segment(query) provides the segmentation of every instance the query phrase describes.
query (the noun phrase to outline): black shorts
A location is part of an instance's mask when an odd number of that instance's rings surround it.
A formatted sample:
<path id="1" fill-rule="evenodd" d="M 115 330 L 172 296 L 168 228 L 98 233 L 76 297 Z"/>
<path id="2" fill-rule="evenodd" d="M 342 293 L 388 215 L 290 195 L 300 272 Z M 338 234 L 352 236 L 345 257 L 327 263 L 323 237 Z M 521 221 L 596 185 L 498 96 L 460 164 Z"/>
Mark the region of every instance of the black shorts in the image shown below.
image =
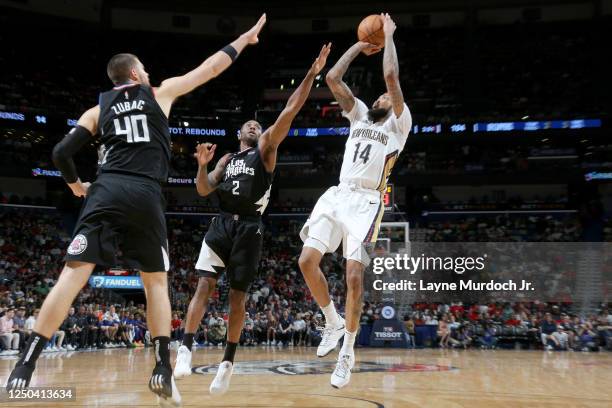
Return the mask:
<path id="1" fill-rule="evenodd" d="M 231 215 L 222 214 L 214 217 L 202 243 L 202 247 L 195 268 L 201 277 L 211 277 L 217 279 L 226 268 L 231 288 L 246 292 L 253 281 L 257 276 L 263 241 L 263 224 L 258 217 L 246 219 L 236 219 Z"/>
<path id="2" fill-rule="evenodd" d="M 68 248 L 65 260 L 86 262 L 105 267 L 114 267 L 118 265 L 117 257 L 118 249 L 122 251 L 122 266 L 146 272 L 155 272 L 168 271 L 169 267 L 167 231 L 164 211 L 165 203 L 160 184 L 147 178 L 114 173 L 104 173 L 90 186 L 73 235 L 73 239 Z"/>

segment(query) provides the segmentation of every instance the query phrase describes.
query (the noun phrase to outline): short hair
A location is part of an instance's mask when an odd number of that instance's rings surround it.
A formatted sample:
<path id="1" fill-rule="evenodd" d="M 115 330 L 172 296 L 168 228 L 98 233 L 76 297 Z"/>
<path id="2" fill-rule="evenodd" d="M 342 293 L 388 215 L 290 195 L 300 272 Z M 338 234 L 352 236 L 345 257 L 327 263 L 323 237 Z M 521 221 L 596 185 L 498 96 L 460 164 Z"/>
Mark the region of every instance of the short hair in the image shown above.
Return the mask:
<path id="1" fill-rule="evenodd" d="M 115 85 L 122 84 L 128 81 L 130 74 L 131 69 L 137 64 L 138 59 L 135 55 L 128 53 L 121 53 L 113 56 L 110 60 L 107 65 L 107 74 L 109 78 Z"/>

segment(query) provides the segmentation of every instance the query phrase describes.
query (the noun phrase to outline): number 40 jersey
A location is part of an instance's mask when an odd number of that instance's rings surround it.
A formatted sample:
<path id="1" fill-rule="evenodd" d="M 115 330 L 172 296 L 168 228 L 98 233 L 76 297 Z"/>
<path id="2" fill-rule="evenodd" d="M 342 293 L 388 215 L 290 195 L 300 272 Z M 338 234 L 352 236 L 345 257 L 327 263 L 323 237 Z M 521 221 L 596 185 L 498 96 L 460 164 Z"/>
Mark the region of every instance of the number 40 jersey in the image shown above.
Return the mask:
<path id="1" fill-rule="evenodd" d="M 153 91 L 151 87 L 139 84 L 128 84 L 122 86 L 118 86 L 107 92 L 101 93 L 99 100 L 100 112 L 98 129 L 102 146 L 99 161 L 99 173 L 113 172 L 147 177 L 164 183 L 167 182 L 171 152 L 168 119 L 155 99 Z"/>
<path id="2" fill-rule="evenodd" d="M 364 102 L 356 98 L 352 111 L 342 113 L 350 122 L 350 133 L 346 143 L 340 177 L 340 182 L 372 190 L 384 191 L 392 169 L 400 153 L 403 149 L 412 125 L 412 118 L 409 110 L 405 103 L 402 114 L 398 117 L 392 112 L 384 123 L 375 123 L 368 119 L 368 109 Z"/>

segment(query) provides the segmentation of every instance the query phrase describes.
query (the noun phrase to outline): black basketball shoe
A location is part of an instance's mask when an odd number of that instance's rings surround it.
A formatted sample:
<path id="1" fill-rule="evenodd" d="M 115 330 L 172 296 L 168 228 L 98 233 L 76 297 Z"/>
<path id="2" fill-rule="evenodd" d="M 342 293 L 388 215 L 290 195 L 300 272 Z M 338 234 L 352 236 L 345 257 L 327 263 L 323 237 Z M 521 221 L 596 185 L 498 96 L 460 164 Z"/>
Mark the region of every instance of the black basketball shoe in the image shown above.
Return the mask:
<path id="1" fill-rule="evenodd" d="M 158 403 L 161 408 L 172 408 L 181 406 L 181 397 L 172 374 L 172 370 L 162 365 L 156 365 L 149 382 L 149 389 L 158 396 Z"/>

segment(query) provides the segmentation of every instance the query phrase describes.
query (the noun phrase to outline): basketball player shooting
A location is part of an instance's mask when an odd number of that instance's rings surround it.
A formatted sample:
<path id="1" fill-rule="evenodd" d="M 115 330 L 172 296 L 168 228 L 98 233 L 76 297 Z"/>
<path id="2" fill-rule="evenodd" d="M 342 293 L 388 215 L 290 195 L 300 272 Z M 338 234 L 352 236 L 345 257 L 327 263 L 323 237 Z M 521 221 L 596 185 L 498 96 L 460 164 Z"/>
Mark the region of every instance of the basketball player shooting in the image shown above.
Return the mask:
<path id="1" fill-rule="evenodd" d="M 184 75 L 167 79 L 157 88 L 151 88 L 149 76 L 140 60 L 132 54 L 118 54 L 112 57 L 107 67 L 108 76 L 115 85 L 113 89 L 100 95 L 99 104 L 84 113 L 76 126 L 53 149 L 53 161 L 76 196 L 87 196 L 76 226 L 73 239 L 67 250 L 66 263 L 56 284 L 46 298 L 24 352 L 7 380 L 6 390 L 28 387 L 40 353 L 66 316 L 70 306 L 78 293 L 87 282 L 95 266 L 112 267 L 116 264 L 115 256 L 120 245 L 124 254 L 123 261 L 129 266 L 140 271 L 147 299 L 147 321 L 155 349 L 156 364 L 148 386 L 158 397 L 159 406 L 181 406 L 181 397 L 173 379 L 169 353 L 171 310 L 168 296 L 167 273 L 169 266 L 167 235 L 161 184 L 167 181 L 171 150 L 168 119 L 173 102 L 180 96 L 188 93 L 212 79 L 229 67 L 245 47 L 258 42 L 258 35 L 266 20 L 265 13 L 254 26 L 229 45 L 208 58 L 201 65 Z M 104 151 L 96 181 L 91 184 L 80 181 L 72 157 L 98 133 Z"/>
<path id="2" fill-rule="evenodd" d="M 204 315 L 209 298 L 214 291 L 218 277 L 226 270 L 230 285 L 229 300 L 229 324 L 225 352 L 216 375 L 210 386 L 210 394 L 223 394 L 228 390 L 233 369 L 234 357 L 243 327 L 248 288 L 257 275 L 263 241 L 263 226 L 261 217 L 268 203 L 277 157 L 278 147 L 288 134 L 292 122 L 307 99 L 315 78 L 325 65 L 332 43 L 323 47 L 301 83 L 291 96 L 274 124 L 262 133 L 262 127 L 256 120 L 250 120 L 243 124 L 240 130 L 240 152 L 224 155 L 209 174 L 207 168 L 217 147 L 208 143 L 198 145 L 195 155 L 199 167 L 196 180 L 197 190 L 202 197 L 217 192 L 221 211 L 212 221 L 202 243 L 201 251 L 195 267 L 200 277 L 197 288 L 188 308 L 183 344 L 179 347 L 174 374 L 177 379 L 191 374 L 192 347 L 196 331 Z"/>
<path id="3" fill-rule="evenodd" d="M 383 14 L 384 42 L 383 69 L 387 91 L 374 102 L 370 109 L 360 100 L 354 97 L 350 89 L 342 79 L 350 64 L 361 52 L 370 55 L 380 51 L 380 47 L 364 42 L 355 43 L 327 74 L 326 79 L 328 85 L 350 123 L 350 133 L 346 144 L 340 176 L 340 184 L 329 189 L 321 196 L 300 233 L 304 246 L 299 259 L 299 265 L 309 288 L 324 313 L 326 323 L 321 342 L 317 350 L 317 356 L 322 357 L 333 351 L 342 337 L 344 341 L 330 382 L 333 387 L 340 388 L 348 385 L 355 358 L 353 349 L 362 309 L 363 273 L 370 260 L 366 248 L 376 241 L 384 209 L 382 195 L 393 166 L 404 146 L 411 127 L 411 114 L 404 102 L 398 75 L 398 61 L 393 36 L 396 26 L 388 14 Z M 330 297 L 326 279 L 319 267 L 323 254 L 337 250 L 341 241 L 343 245 L 343 254 L 346 259 L 346 321 L 339 316 Z"/>

